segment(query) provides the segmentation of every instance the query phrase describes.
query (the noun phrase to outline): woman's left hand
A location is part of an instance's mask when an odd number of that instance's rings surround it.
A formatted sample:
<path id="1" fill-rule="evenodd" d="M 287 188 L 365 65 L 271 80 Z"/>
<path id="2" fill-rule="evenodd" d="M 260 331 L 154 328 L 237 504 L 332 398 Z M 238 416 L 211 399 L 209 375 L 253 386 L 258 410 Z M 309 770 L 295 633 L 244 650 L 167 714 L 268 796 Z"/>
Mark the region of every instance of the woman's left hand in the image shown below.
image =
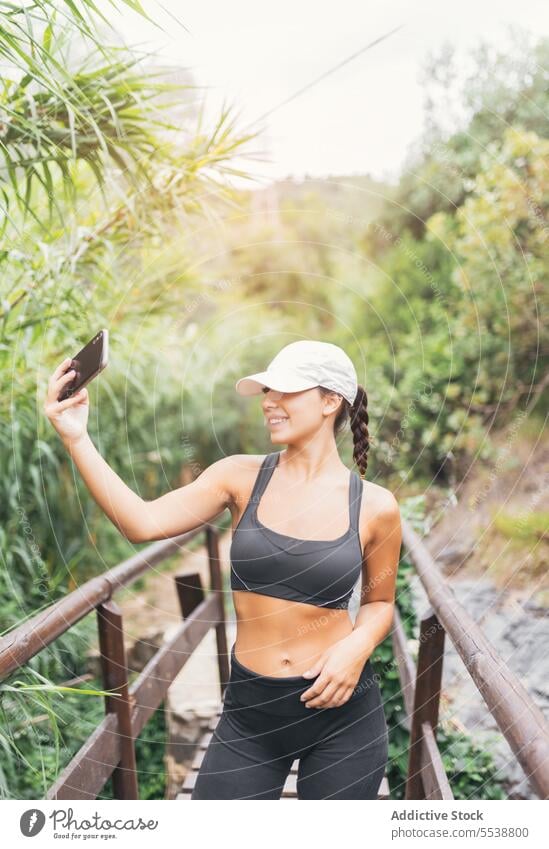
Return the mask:
<path id="1" fill-rule="evenodd" d="M 310 688 L 303 692 L 300 699 L 306 702 L 306 707 L 320 708 L 339 707 L 349 700 L 358 681 L 367 658 L 364 653 L 357 656 L 356 647 L 348 642 L 344 638 L 324 652 L 316 662 L 305 673 L 307 677 L 318 676 Z"/>

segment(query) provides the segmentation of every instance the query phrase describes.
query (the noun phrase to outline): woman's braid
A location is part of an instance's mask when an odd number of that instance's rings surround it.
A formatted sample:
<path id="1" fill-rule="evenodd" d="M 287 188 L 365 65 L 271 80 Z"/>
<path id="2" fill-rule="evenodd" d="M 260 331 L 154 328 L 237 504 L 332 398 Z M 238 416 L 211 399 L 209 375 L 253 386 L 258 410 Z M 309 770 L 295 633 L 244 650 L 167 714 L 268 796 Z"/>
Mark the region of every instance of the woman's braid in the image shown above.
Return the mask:
<path id="1" fill-rule="evenodd" d="M 353 435 L 354 448 L 353 451 L 353 458 L 359 470 L 361 477 L 365 478 L 368 460 L 367 456 L 370 445 L 370 437 L 368 427 L 369 419 L 367 407 L 368 400 L 366 390 L 359 383 L 354 404 L 350 406 L 350 425 Z"/>
<path id="2" fill-rule="evenodd" d="M 339 433 L 343 428 L 348 418 L 354 441 L 353 457 L 362 478 L 365 478 L 368 460 L 367 456 L 372 440 L 370 436 L 368 427 L 369 419 L 367 407 L 367 396 L 365 388 L 358 384 L 357 392 L 354 404 L 351 405 L 347 399 L 343 398 L 334 421 L 334 434 Z M 334 393 L 334 390 L 319 386 L 322 396 L 328 396 Z"/>

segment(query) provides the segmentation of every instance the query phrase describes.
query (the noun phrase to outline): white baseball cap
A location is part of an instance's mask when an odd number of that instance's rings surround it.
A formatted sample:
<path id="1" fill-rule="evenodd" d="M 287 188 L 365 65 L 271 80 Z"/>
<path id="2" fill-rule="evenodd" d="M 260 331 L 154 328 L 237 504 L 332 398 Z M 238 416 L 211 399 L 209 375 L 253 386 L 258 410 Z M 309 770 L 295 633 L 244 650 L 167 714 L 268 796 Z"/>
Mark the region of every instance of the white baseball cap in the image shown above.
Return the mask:
<path id="1" fill-rule="evenodd" d="M 332 343 L 310 340 L 301 340 L 289 344 L 280 350 L 264 371 L 240 378 L 235 385 L 236 392 L 244 396 L 260 394 L 265 386 L 278 391 L 287 392 L 294 392 L 318 386 L 323 386 L 341 395 L 353 405 L 357 394 L 358 382 L 355 368 L 351 360 L 342 348 Z"/>

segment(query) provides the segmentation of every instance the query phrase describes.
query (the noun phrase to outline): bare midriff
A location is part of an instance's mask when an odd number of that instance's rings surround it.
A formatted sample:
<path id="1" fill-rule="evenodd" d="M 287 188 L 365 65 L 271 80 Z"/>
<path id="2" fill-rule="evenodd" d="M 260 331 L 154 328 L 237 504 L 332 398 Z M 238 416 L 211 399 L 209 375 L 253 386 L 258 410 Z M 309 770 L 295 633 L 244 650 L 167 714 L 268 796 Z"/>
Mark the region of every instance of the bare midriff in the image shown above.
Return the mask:
<path id="1" fill-rule="evenodd" d="M 315 663 L 324 651 L 353 631 L 353 624 L 347 609 L 320 607 L 311 604 L 285 600 L 252 592 L 238 590 L 233 592 L 234 606 L 237 618 L 237 634 L 234 646 L 236 657 L 243 665 L 260 674 L 275 677 L 301 675 Z"/>

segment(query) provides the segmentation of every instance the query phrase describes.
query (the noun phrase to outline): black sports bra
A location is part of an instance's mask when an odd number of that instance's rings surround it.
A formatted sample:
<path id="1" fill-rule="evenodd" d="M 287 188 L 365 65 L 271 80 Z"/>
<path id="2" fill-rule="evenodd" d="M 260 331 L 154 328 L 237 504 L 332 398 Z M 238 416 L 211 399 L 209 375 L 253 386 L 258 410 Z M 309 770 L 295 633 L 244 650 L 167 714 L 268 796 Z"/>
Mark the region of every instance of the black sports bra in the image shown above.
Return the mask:
<path id="1" fill-rule="evenodd" d="M 230 550 L 232 590 L 245 590 L 283 599 L 332 608 L 347 608 L 354 587 L 361 573 L 363 555 L 358 525 L 363 487 L 361 479 L 354 470 L 350 472 L 349 501 L 350 526 L 343 535 L 333 540 L 304 540 L 281 534 L 263 525 L 257 518 L 257 506 L 278 462 L 280 452 L 276 451 L 267 455 L 262 462 L 249 502 L 233 534 Z"/>

